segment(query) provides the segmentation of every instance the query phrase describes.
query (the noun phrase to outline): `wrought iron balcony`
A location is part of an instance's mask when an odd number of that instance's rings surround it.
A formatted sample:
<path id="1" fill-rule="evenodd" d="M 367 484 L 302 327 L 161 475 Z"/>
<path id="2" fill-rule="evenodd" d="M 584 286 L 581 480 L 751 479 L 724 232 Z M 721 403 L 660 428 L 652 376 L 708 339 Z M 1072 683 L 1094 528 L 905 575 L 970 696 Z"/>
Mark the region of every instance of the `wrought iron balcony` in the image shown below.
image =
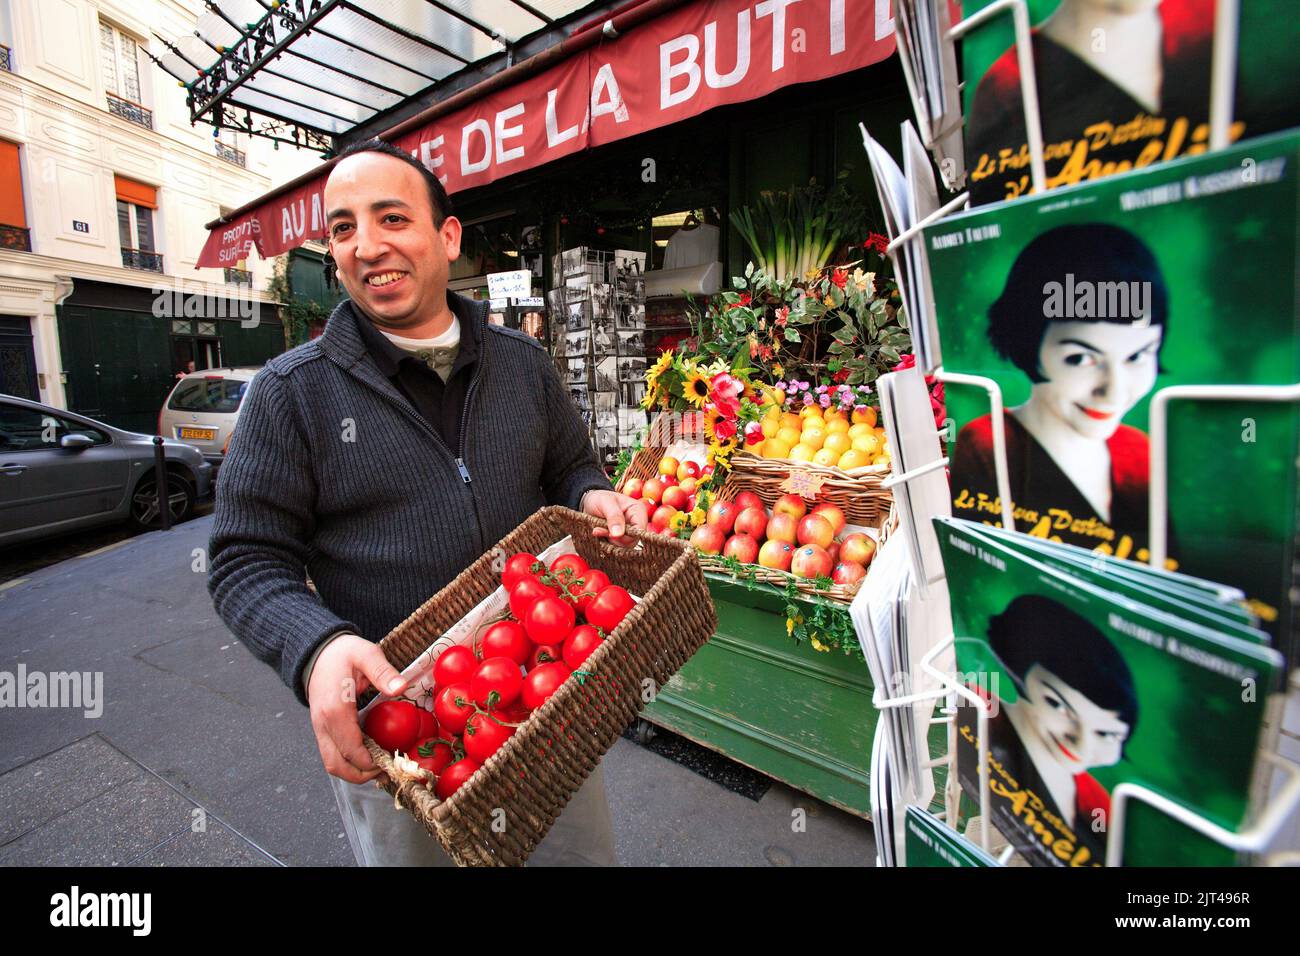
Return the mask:
<path id="1" fill-rule="evenodd" d="M 111 93 L 107 93 L 108 111 L 114 115 L 147 129 L 153 130 L 152 112 L 140 105 L 121 98 Z"/>
<path id="2" fill-rule="evenodd" d="M 0 224 L 0 248 L 31 252 L 30 233 L 28 228 Z"/>
<path id="3" fill-rule="evenodd" d="M 214 143 L 216 155 L 221 159 L 227 162 L 242 168 L 246 168 L 246 157 L 244 152 L 221 142 L 218 141 Z"/>
<path id="4" fill-rule="evenodd" d="M 224 270 L 225 281 L 229 283 L 252 285 L 253 279 L 251 271 L 237 268 L 227 267 Z"/>
<path id="5" fill-rule="evenodd" d="M 125 267 L 160 273 L 164 272 L 162 255 L 155 252 L 124 248 L 122 250 L 122 260 Z"/>
<path id="6" fill-rule="evenodd" d="M 14 72 L 13 65 L 12 51 L 8 46 L 0 45 L 0 70 L 10 72 Z"/>

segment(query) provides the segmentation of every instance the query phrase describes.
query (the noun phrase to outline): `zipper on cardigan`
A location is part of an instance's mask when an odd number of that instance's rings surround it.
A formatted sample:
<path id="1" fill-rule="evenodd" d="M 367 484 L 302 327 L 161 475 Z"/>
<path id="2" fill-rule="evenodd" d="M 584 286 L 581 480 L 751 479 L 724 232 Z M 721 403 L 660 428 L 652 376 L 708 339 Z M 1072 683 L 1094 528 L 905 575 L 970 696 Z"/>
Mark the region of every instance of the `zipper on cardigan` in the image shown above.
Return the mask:
<path id="1" fill-rule="evenodd" d="M 462 458 L 455 458 L 462 480 L 466 484 L 471 483 L 471 478 L 468 470 Z"/>

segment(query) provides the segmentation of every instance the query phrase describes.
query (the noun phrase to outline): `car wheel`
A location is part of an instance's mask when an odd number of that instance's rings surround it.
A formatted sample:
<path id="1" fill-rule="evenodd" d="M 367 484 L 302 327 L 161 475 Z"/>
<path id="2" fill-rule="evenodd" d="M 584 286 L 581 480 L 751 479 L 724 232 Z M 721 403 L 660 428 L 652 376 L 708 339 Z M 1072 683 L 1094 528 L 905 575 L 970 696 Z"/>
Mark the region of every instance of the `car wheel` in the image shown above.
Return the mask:
<path id="1" fill-rule="evenodd" d="M 130 519 L 130 524 L 138 530 L 145 530 L 159 527 L 161 523 L 156 494 L 156 481 L 151 473 L 138 483 L 132 497 Z M 195 490 L 186 479 L 177 473 L 168 472 L 168 494 L 173 525 L 185 520 L 192 515 L 195 501 Z"/>

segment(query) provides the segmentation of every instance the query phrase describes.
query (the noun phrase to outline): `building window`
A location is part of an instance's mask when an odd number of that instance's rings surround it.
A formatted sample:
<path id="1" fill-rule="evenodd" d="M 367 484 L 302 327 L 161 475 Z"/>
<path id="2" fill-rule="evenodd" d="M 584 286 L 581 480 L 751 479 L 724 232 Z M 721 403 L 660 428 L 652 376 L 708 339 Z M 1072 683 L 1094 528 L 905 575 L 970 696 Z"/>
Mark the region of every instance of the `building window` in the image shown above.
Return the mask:
<path id="1" fill-rule="evenodd" d="M 220 138 L 214 142 L 215 154 L 222 160 L 242 168 L 246 168 L 247 162 L 245 153 L 238 148 L 238 140 L 232 137 L 228 138 L 227 134 L 223 132 Z"/>
<path id="2" fill-rule="evenodd" d="M 26 224 L 23 186 L 18 145 L 0 139 L 0 247 L 25 251 L 31 251 L 29 231 Z"/>
<path id="3" fill-rule="evenodd" d="M 101 58 L 101 70 L 110 112 L 130 122 L 152 129 L 152 113 L 142 105 L 142 98 L 138 46 L 135 40 L 113 27 L 101 21 L 100 26 Z"/>
<path id="4" fill-rule="evenodd" d="M 163 260 L 155 246 L 154 212 L 157 208 L 156 187 L 115 175 L 117 215 L 123 265 L 127 267 L 163 273 Z"/>

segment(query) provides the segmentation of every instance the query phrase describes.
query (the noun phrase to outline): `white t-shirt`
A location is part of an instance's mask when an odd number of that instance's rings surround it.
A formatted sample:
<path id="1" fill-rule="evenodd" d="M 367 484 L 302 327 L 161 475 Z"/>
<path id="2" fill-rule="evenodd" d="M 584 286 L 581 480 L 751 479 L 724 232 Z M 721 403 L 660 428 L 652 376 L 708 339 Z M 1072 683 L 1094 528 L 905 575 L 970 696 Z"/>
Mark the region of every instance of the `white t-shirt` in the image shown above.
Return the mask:
<path id="1" fill-rule="evenodd" d="M 663 269 L 667 270 L 702 265 L 716 261 L 718 257 L 720 231 L 718 227 L 706 223 L 702 223 L 690 229 L 680 229 L 671 236 L 666 247 Z"/>
<path id="2" fill-rule="evenodd" d="M 451 325 L 441 334 L 432 338 L 416 339 L 400 336 L 383 330 L 379 330 L 387 339 L 399 348 L 419 358 L 428 364 L 446 383 L 458 353 L 460 338 L 460 326 L 457 318 L 453 315 Z"/>

